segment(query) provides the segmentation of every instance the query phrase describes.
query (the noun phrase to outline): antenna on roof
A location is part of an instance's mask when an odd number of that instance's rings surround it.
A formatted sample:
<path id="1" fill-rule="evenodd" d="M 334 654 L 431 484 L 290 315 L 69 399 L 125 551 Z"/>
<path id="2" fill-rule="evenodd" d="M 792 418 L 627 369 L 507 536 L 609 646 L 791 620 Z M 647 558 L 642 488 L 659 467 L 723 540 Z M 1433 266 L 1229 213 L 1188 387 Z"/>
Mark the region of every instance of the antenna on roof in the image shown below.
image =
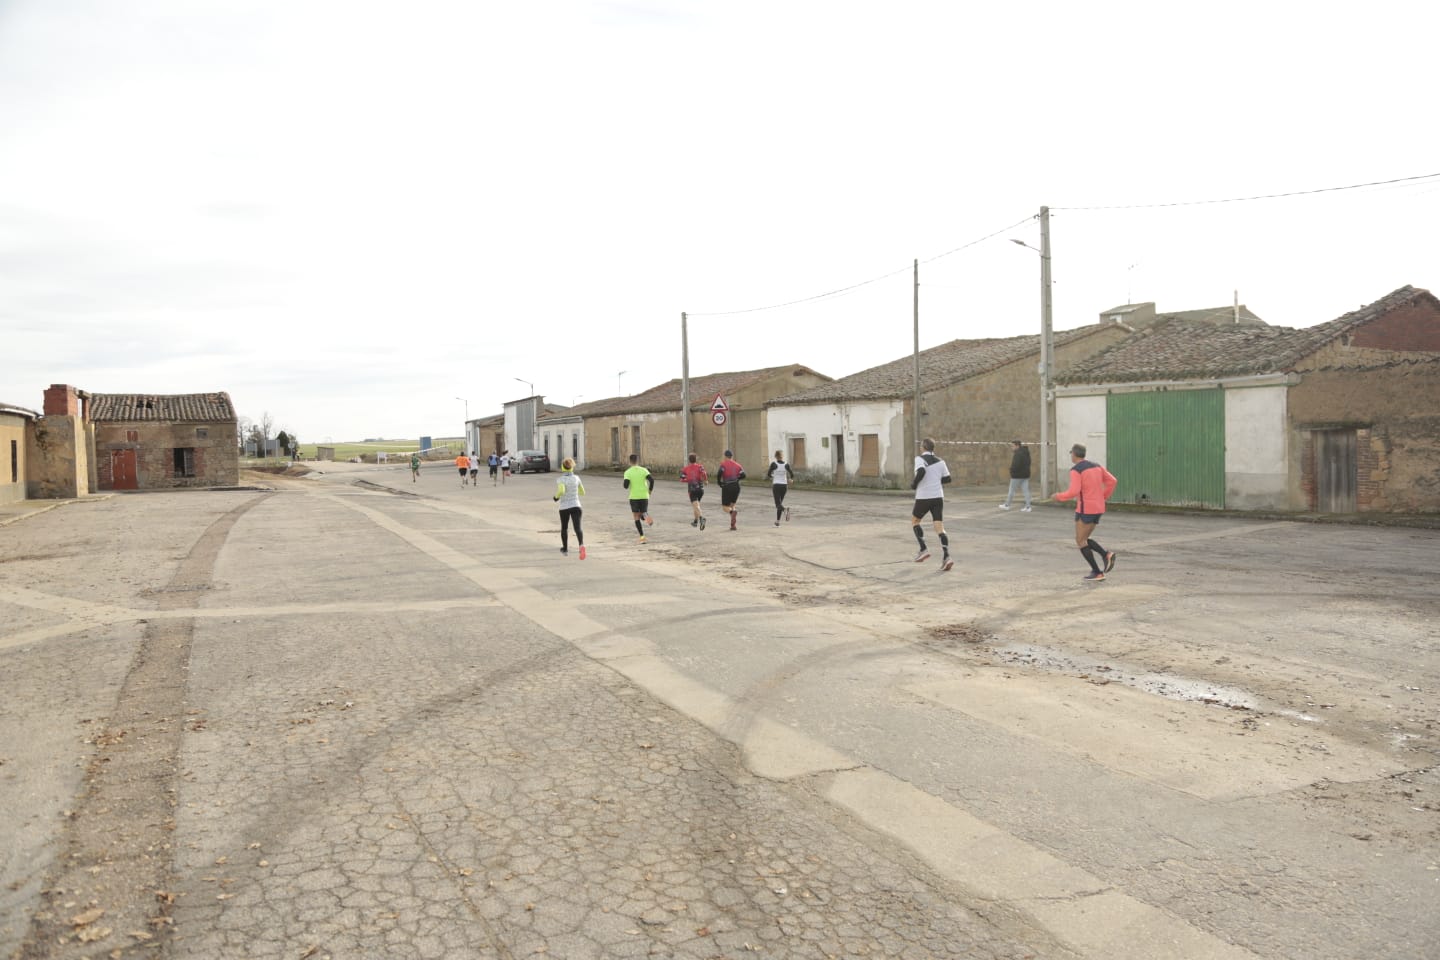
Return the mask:
<path id="1" fill-rule="evenodd" d="M 1234 292 L 1234 323 L 1238 325 L 1240 322 L 1240 317 L 1238 297 L 1238 287 Z"/>

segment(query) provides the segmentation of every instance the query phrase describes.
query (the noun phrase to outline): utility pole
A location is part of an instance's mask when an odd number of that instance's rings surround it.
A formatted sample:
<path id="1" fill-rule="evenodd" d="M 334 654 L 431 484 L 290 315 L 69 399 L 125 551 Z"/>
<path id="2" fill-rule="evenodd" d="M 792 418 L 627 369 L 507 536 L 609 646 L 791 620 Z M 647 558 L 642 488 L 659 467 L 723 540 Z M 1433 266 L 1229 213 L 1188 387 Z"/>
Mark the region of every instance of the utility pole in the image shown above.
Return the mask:
<path id="1" fill-rule="evenodd" d="M 1048 205 L 1040 208 L 1041 301 L 1042 314 L 1040 374 L 1041 388 L 1041 499 L 1049 499 L 1054 470 L 1051 465 L 1051 451 L 1055 447 L 1052 439 L 1053 415 L 1052 367 L 1053 359 L 1051 254 Z"/>
<path id="2" fill-rule="evenodd" d="M 683 427 L 683 441 L 682 466 L 687 463 L 692 446 L 691 439 L 691 416 L 689 396 L 687 314 L 682 311 L 681 316 L 682 352 L 682 368 L 681 407 Z"/>
<path id="3" fill-rule="evenodd" d="M 919 328 L 919 295 L 918 258 L 913 261 L 913 317 L 914 339 L 914 389 L 913 408 L 914 456 L 920 453 L 921 434 L 921 398 Z"/>

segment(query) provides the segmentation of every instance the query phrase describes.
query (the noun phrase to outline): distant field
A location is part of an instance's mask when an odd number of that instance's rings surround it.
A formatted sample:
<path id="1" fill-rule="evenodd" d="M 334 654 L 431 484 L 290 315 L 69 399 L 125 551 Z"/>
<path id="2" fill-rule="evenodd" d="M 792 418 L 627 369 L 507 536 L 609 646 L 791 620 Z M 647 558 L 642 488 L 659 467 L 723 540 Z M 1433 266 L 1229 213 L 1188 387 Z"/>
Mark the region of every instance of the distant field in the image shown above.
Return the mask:
<path id="1" fill-rule="evenodd" d="M 382 452 L 392 455 L 406 455 L 418 449 L 419 443 L 418 439 L 399 439 L 370 442 L 340 442 L 324 444 L 300 444 L 299 448 L 301 459 L 314 459 L 317 455 L 317 446 L 324 446 L 333 448 L 335 460 L 346 461 L 358 456 L 371 455 Z M 463 443 L 463 438 L 433 438 L 432 443 L 437 447 L 451 447 L 458 453 Z"/>

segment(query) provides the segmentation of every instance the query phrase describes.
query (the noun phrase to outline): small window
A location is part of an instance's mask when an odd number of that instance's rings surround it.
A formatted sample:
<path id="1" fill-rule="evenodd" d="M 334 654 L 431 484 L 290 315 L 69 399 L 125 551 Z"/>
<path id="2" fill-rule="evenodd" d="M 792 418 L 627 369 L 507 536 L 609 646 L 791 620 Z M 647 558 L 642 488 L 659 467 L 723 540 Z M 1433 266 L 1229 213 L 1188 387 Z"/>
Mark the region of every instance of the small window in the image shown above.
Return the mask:
<path id="1" fill-rule="evenodd" d="M 12 439 L 10 443 L 11 479 L 11 483 L 18 483 L 18 446 L 17 441 Z"/>
<path id="2" fill-rule="evenodd" d="M 196 439 L 208 439 L 208 428 L 200 427 L 196 429 Z"/>
<path id="3" fill-rule="evenodd" d="M 194 460 L 194 448 L 173 448 L 173 475 L 177 477 L 195 477 Z"/>
<path id="4" fill-rule="evenodd" d="M 127 442 L 134 443 L 138 442 L 138 430 L 127 430 L 126 435 Z"/>

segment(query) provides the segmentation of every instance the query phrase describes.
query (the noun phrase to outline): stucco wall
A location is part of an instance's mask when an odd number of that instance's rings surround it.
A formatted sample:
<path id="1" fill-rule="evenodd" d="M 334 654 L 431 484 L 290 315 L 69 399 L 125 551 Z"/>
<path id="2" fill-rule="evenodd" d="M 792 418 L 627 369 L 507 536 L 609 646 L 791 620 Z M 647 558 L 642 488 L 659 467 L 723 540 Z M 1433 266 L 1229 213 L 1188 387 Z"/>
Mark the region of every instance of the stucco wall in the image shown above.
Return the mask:
<path id="1" fill-rule="evenodd" d="M 14 414 L 0 413 L 0 503 L 7 503 L 27 499 L 27 425 L 31 422 L 28 418 Z M 12 448 L 15 455 L 12 474 Z"/>
<path id="2" fill-rule="evenodd" d="M 1105 395 L 1058 397 L 1056 401 L 1056 440 L 1058 452 L 1052 462 L 1053 474 L 1050 488 L 1064 490 L 1068 485 L 1068 478 L 1071 462 L 1068 452 L 1073 444 L 1079 442 L 1086 446 L 1088 459 L 1103 464 L 1107 461 L 1107 399 Z M 1038 477 L 1039 457 L 1032 453 L 1032 461 Z"/>
<path id="3" fill-rule="evenodd" d="M 1228 389 L 1224 390 L 1225 412 L 1225 453 L 1226 507 L 1234 509 L 1282 509 L 1292 506 L 1289 498 L 1291 458 L 1288 451 L 1287 388 L 1284 384 L 1264 387 Z"/>
<path id="4" fill-rule="evenodd" d="M 787 440 L 803 436 L 806 441 L 808 468 L 800 475 L 823 482 L 836 482 L 837 449 L 832 437 L 842 436 L 845 475 L 842 482 L 860 485 L 893 486 L 909 478 L 913 455 L 906 449 L 905 406 L 897 401 L 874 401 L 843 404 L 773 405 L 768 408 L 767 450 L 787 449 Z M 861 477 L 861 435 L 877 435 L 881 477 Z"/>
<path id="5" fill-rule="evenodd" d="M 90 493 L 89 444 L 87 440 L 87 425 L 76 415 L 56 414 L 39 418 L 30 432 L 27 453 L 29 476 L 27 491 L 30 499 L 66 499 Z"/>

